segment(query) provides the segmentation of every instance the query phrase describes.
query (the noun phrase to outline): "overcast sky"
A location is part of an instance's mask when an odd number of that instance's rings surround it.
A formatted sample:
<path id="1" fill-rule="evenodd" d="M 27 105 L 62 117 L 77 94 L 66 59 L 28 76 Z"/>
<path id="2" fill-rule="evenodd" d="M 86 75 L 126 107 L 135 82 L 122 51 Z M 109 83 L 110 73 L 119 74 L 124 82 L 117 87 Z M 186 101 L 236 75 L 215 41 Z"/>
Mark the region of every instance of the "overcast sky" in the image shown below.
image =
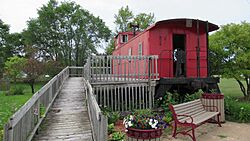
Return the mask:
<path id="1" fill-rule="evenodd" d="M 157 21 L 166 19 L 175 18 L 192 18 L 196 19 L 207 20 L 211 22 L 219 25 L 223 25 L 229 23 L 238 23 L 242 21 L 250 22 L 250 0 L 73 0 L 78 4 L 79 4 L 85 9 L 86 9 L 96 16 L 100 16 L 104 20 L 106 24 L 110 29 L 114 30 L 114 16 L 122 6 L 128 5 L 131 10 L 136 14 L 143 12 L 147 13 L 151 12 L 154 13 Z M 37 17 L 37 11 L 42 5 L 47 3 L 49 0 L 0 0 L 0 17 L 5 23 L 10 25 L 10 32 L 19 32 L 26 28 L 26 21 L 32 18 Z"/>

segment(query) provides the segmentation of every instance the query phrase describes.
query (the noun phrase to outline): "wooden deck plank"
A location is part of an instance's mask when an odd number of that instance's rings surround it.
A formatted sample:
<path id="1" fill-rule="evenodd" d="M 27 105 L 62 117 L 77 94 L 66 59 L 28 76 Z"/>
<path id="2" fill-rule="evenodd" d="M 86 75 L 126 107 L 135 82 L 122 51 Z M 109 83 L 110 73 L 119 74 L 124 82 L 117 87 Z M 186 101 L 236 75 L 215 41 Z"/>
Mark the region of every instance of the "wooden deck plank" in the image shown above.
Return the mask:
<path id="1" fill-rule="evenodd" d="M 60 93 L 56 99 L 47 116 L 45 120 L 38 131 L 38 135 L 35 136 L 34 141 L 45 141 L 51 140 L 55 141 L 59 140 L 74 141 L 72 140 L 93 141 L 92 136 L 91 127 L 88 115 L 86 103 L 86 98 L 84 92 L 82 78 L 78 77 L 70 77 L 63 85 L 63 87 Z"/>

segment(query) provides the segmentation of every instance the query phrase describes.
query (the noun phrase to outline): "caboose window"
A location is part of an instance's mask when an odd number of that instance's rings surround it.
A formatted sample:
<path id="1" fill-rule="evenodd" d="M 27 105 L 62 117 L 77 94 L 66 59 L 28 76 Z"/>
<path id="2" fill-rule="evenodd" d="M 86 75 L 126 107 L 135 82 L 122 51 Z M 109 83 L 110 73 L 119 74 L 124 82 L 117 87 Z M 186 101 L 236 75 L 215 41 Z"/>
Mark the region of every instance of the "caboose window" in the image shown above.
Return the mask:
<path id="1" fill-rule="evenodd" d="M 121 39 L 121 43 L 126 43 L 128 40 L 128 35 L 120 35 L 122 36 Z"/>
<path id="2" fill-rule="evenodd" d="M 133 55 L 132 54 L 132 48 L 129 48 L 128 53 L 129 56 Z"/>
<path id="3" fill-rule="evenodd" d="M 138 48 L 138 55 L 141 56 L 142 56 L 142 43 L 140 41 Z"/>

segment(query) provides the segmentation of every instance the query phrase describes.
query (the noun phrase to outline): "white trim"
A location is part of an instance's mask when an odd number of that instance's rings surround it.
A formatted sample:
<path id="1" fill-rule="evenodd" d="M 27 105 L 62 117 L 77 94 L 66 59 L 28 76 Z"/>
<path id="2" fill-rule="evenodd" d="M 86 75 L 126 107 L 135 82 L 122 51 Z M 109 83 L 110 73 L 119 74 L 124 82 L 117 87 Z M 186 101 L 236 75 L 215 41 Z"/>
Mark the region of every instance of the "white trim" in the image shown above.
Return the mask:
<path id="1" fill-rule="evenodd" d="M 132 56 L 132 48 L 129 48 L 128 52 L 128 56 Z"/>
<path id="2" fill-rule="evenodd" d="M 138 49 L 138 55 L 141 56 L 143 55 L 143 47 L 142 42 L 139 42 Z"/>

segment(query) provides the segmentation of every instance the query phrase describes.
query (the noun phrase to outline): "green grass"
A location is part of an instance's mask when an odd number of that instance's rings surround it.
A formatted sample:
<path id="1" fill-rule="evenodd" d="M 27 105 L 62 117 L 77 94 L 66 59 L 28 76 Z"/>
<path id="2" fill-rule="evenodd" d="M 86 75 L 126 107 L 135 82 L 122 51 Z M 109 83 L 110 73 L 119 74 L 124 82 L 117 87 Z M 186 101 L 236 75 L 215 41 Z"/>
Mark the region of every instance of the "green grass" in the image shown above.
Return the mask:
<path id="1" fill-rule="evenodd" d="M 244 97 L 236 80 L 232 78 L 230 79 L 222 78 L 220 84 L 219 82 L 219 87 L 220 87 L 222 94 L 223 92 L 225 96 L 228 96 L 236 98 L 240 98 Z M 243 82 L 244 84 L 246 83 L 244 82 Z"/>
<path id="2" fill-rule="evenodd" d="M 222 139 L 227 138 L 227 136 L 223 135 L 216 135 Z"/>
<path id="3" fill-rule="evenodd" d="M 222 92 L 225 96 L 225 108 L 226 120 L 237 122 L 249 123 L 250 121 L 250 106 L 249 101 L 244 99 L 244 95 L 243 95 L 237 82 L 235 79 L 227 79 L 223 78 L 222 80 L 221 78 L 221 84 L 220 82 L 219 86 Z M 245 84 L 247 83 L 243 82 L 244 85 L 247 85 Z"/>
<path id="4" fill-rule="evenodd" d="M 22 83 L 19 83 L 15 85 L 18 87 L 22 87 L 24 90 L 24 95 L 13 95 L 7 96 L 2 92 L 0 90 L 0 140 L 2 140 L 3 131 L 3 127 L 6 122 L 7 122 L 11 115 L 17 111 L 25 102 L 29 100 L 32 95 L 30 86 L 26 84 Z M 45 83 L 39 83 L 35 85 L 35 91 L 39 90 L 44 84 Z M 11 87 L 14 87 L 12 84 Z"/>

